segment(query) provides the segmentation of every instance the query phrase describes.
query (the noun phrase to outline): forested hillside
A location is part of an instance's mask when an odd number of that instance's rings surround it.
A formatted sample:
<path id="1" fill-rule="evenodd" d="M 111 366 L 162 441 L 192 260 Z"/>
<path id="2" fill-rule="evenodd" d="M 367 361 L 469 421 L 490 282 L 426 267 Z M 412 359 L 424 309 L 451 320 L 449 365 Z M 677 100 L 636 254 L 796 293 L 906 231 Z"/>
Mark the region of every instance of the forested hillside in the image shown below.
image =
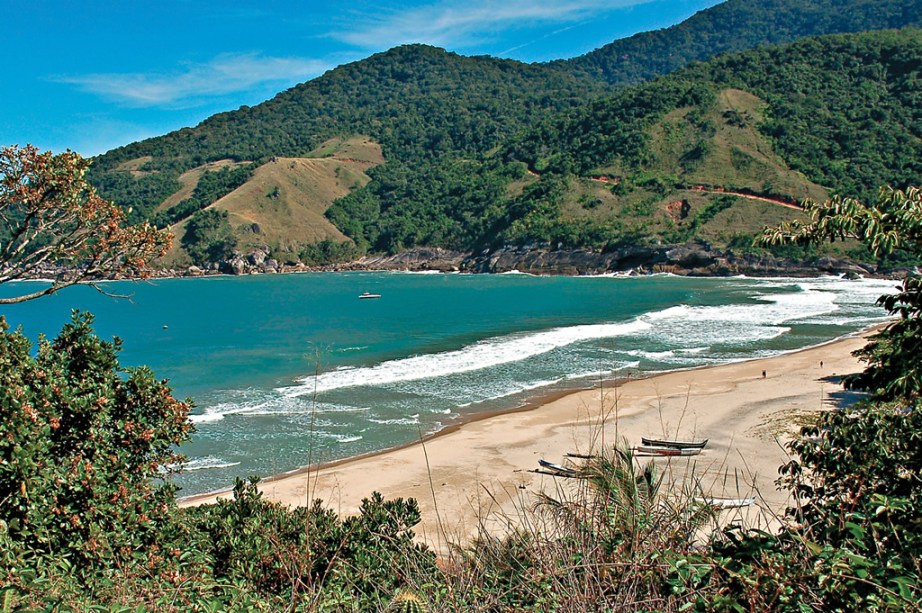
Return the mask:
<path id="1" fill-rule="evenodd" d="M 584 56 L 552 63 L 570 72 L 621 85 L 639 83 L 681 68 L 694 61 L 702 61 L 723 53 L 743 51 L 761 46 L 785 43 L 805 37 L 922 25 L 922 0 L 729 0 L 721 4 L 698 13 L 681 24 L 657 31 L 641 33 L 609 44 Z"/>
<path id="2" fill-rule="evenodd" d="M 680 242 L 699 234 L 707 221 L 725 226 L 708 237 L 724 244 L 743 243 L 760 227 L 794 211 L 726 194 L 731 190 L 794 204 L 805 197 L 822 198 L 828 191 L 870 198 L 882 183 L 902 187 L 922 178 L 922 30 L 911 29 L 816 39 L 724 57 L 689 68 L 569 112 L 552 116 L 484 162 L 478 175 L 465 177 L 455 190 L 439 184 L 438 196 L 421 208 L 400 186 L 359 192 L 340 201 L 330 212 L 332 220 L 381 251 L 432 241 L 433 234 L 420 234 L 418 230 L 444 226 L 449 246 L 478 247 L 509 243 L 545 243 L 562 247 L 589 246 L 602 249 L 626 240 Z M 478 196 L 493 184 L 494 198 L 480 197 L 483 206 L 473 211 Z M 720 214 L 735 207 L 745 225 L 733 225 L 730 213 Z M 463 207 L 440 196 L 463 193 Z M 505 192 L 495 184 L 516 179 L 521 185 L 505 183 Z M 385 205 L 375 209 L 372 197 L 380 197 Z M 459 239 L 471 241 L 463 245 L 451 244 Z"/>
<path id="3" fill-rule="evenodd" d="M 262 104 L 216 115 L 199 125 L 117 149 L 95 159 L 94 180 L 102 191 L 113 198 L 128 190 L 127 179 L 150 186 L 151 201 L 133 203 L 146 211 L 151 210 L 162 191 L 176 188 L 167 182 L 182 172 L 216 159 L 257 160 L 274 156 L 301 157 L 331 137 L 367 134 L 380 143 L 387 160 L 422 163 L 446 156 L 476 155 L 495 147 L 546 112 L 567 110 L 603 93 L 605 86 L 542 67 L 484 57 L 467 58 L 425 45 L 407 45 L 341 67 L 283 93 Z M 141 169 L 148 174 L 131 177 L 118 170 L 121 164 L 149 156 Z"/>
<path id="4" fill-rule="evenodd" d="M 618 93 L 625 84 L 643 81 L 722 51 L 743 49 L 817 33 L 872 29 L 920 23 L 922 0 L 762 0 L 755 2 L 730 1 L 699 13 L 675 28 L 633 36 L 573 60 L 535 66 L 487 57 L 468 58 L 420 44 L 400 47 L 336 69 L 258 105 L 216 115 L 197 126 L 116 149 L 96 159 L 91 178 L 103 195 L 131 208 L 133 219 L 183 225 L 193 215 L 239 187 L 257 166 L 275 157 L 303 158 L 331 138 L 360 136 L 380 145 L 386 163 L 368 171 L 369 182 L 353 182 L 348 194 L 327 211 L 328 219 L 363 251 L 392 252 L 423 245 L 472 250 L 508 243 L 601 248 L 630 241 L 679 241 L 700 235 L 704 222 L 733 207 L 734 200 L 701 193 L 675 193 L 682 187 L 736 187 L 789 202 L 834 191 L 866 196 L 882 183 L 905 184 L 917 170 L 918 125 L 912 124 L 918 47 L 913 35 L 895 35 L 887 50 L 868 42 L 815 42 L 718 60 L 633 91 Z M 266 235 L 257 238 L 274 249 L 286 243 L 285 259 L 295 259 L 325 232 L 308 232 L 302 242 Z M 704 234 L 720 243 L 741 242 L 756 229 L 755 222 Z M 775 223 L 780 213 L 761 200 L 757 220 Z M 179 181 L 192 171 L 209 190 Z M 239 163 L 238 169 L 208 170 L 207 163 Z M 227 229 L 243 240 L 253 223 Z M 183 188 L 195 194 L 165 210 Z M 747 92 L 751 97 L 720 93 L 729 89 Z"/>

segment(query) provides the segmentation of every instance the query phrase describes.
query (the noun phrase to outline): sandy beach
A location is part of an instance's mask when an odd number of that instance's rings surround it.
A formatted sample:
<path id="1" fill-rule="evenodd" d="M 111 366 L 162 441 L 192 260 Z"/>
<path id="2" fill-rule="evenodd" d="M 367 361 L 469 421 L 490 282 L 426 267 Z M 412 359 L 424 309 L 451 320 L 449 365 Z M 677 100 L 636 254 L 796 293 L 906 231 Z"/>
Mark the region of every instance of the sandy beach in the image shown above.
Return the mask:
<path id="1" fill-rule="evenodd" d="M 837 381 L 839 376 L 862 369 L 851 353 L 865 344 L 865 337 L 851 337 L 813 348 L 767 359 L 664 374 L 550 398 L 525 409 L 474 421 L 411 446 L 269 480 L 261 486 L 267 497 L 290 505 L 304 505 L 309 499 L 322 498 L 330 508 L 344 514 L 356 513 L 362 498 L 377 490 L 387 498 L 412 497 L 419 501 L 423 520 L 415 529 L 420 538 L 439 550 L 473 535 L 480 519 L 502 523 L 502 515 L 515 516 L 515 505 L 530 506 L 532 493 L 556 488 L 558 478 L 533 472 L 541 457 L 556 463 L 567 463 L 566 453 L 590 453 L 621 440 L 634 447 L 642 437 L 709 438 L 705 452 L 692 458 L 656 459 L 657 466 L 678 476 L 691 471 L 712 496 L 756 496 L 761 510 L 782 511 L 787 501 L 786 493 L 778 492 L 774 484 L 780 466 L 788 460 L 783 444 L 807 414 L 832 407 L 849 396 Z M 182 504 L 198 504 L 215 500 L 215 496 L 190 498 Z"/>

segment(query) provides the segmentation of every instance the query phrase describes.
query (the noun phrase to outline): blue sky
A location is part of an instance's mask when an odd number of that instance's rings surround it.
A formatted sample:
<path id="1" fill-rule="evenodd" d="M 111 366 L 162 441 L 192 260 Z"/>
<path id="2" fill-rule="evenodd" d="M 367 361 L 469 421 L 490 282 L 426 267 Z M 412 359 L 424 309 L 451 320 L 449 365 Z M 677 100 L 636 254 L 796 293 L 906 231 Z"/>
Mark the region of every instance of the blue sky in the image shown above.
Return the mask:
<path id="1" fill-rule="evenodd" d="M 533 62 L 577 56 L 619 38 L 672 25 L 721 0 L 403 0 L 398 2 L 286 0 L 235 1 L 197 0 L 1 0 L 0 39 L 3 45 L 4 66 L 0 75 L 0 145 L 32 143 L 41 148 L 62 151 L 69 148 L 89 157 L 115 147 L 197 123 L 214 113 L 260 103 L 279 92 L 340 65 L 404 43 L 428 43 L 466 55 L 487 55 Z"/>

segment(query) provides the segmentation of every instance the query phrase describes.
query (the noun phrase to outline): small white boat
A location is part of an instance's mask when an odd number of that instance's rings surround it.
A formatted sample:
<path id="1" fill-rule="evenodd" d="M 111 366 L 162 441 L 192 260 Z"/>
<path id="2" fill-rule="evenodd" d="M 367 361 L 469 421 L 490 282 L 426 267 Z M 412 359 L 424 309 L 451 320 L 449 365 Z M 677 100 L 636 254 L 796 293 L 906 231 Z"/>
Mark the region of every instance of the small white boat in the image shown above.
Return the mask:
<path id="1" fill-rule="evenodd" d="M 695 503 L 703 504 L 720 509 L 729 509 L 747 507 L 752 505 L 756 502 L 756 497 L 736 498 L 725 498 L 703 497 L 694 498 Z"/>
<path id="2" fill-rule="evenodd" d="M 574 477 L 578 475 L 578 471 L 574 469 L 557 464 L 543 459 L 539 459 L 538 462 L 541 467 L 563 476 Z"/>
<path id="3" fill-rule="evenodd" d="M 376 299 L 381 297 L 381 295 L 379 294 L 374 294 L 369 292 L 365 292 L 360 295 L 359 294 L 359 299 Z"/>

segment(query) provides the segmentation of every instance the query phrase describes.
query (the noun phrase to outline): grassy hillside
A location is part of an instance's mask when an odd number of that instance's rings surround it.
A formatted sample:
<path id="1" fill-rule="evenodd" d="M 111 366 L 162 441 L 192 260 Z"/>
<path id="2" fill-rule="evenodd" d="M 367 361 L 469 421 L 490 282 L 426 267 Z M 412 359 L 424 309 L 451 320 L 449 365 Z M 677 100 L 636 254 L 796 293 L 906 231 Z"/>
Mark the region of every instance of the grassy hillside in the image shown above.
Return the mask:
<path id="1" fill-rule="evenodd" d="M 199 182 L 204 173 L 211 172 L 225 168 L 238 166 L 243 163 L 225 159 L 207 163 L 182 173 L 178 178 L 181 188 L 157 205 L 155 211 L 166 211 L 183 201 L 192 197 Z M 120 165 L 120 167 L 127 165 L 142 165 L 150 162 L 152 158 L 148 155 L 137 160 L 133 160 Z M 148 172 L 144 176 L 152 174 Z"/>
<path id="2" fill-rule="evenodd" d="M 667 242 L 681 242 L 696 237 L 723 247 L 756 234 L 766 225 L 774 225 L 795 215 L 796 204 L 805 199 L 823 200 L 829 195 L 827 190 L 789 167 L 773 149 L 771 141 L 757 130 L 768 107 L 764 101 L 748 92 L 732 88 L 718 91 L 709 106 L 682 107 L 666 113 L 643 133 L 647 140 L 646 159 L 636 173 L 616 159 L 612 164 L 594 169 L 585 177 L 571 180 L 569 190 L 560 207 L 560 218 L 571 224 L 587 224 L 620 229 L 633 236 L 643 235 Z"/>
<path id="3" fill-rule="evenodd" d="M 791 203 L 807 198 L 823 199 L 831 191 L 869 199 L 882 183 L 902 187 L 922 178 L 922 109 L 921 100 L 922 32 L 911 29 L 854 35 L 840 35 L 721 57 L 561 114 L 552 115 L 481 164 L 476 178 L 447 167 L 440 170 L 439 194 L 481 193 L 490 189 L 499 199 L 482 199 L 482 207 L 468 197 L 452 208 L 440 206 L 441 199 L 426 207 L 414 207 L 405 188 L 398 191 L 403 198 L 381 198 L 377 209 L 368 188 L 340 201 L 330 209 L 330 217 L 355 240 L 365 240 L 378 250 L 396 250 L 433 235 L 419 228 L 453 226 L 452 240 L 465 239 L 468 249 L 507 243 L 606 248 L 628 242 L 676 242 L 697 236 L 720 239 L 723 244 L 743 244 L 757 227 L 797 213 L 783 206 L 765 207 L 766 201 L 727 196 L 728 190 Z M 720 212 L 745 205 L 760 214 L 745 216 L 746 226 L 718 226 L 733 216 Z M 457 174 L 464 190 L 443 184 Z"/>
<path id="4" fill-rule="evenodd" d="M 917 171 L 914 84 L 918 48 L 897 41 L 888 50 L 862 43 L 820 41 L 735 56 L 684 69 L 671 78 L 617 94 L 619 86 L 644 80 L 713 54 L 818 33 L 918 23 L 922 0 L 762 0 L 755 2 L 730 1 L 702 12 L 675 28 L 635 36 L 570 61 L 535 66 L 487 57 L 469 58 L 418 44 L 401 47 L 340 67 L 259 105 L 213 116 L 200 125 L 116 149 L 96 159 L 91 179 L 105 196 L 131 208 L 133 220 L 152 219 L 160 225 L 179 224 L 250 180 L 255 168 L 274 157 L 303 158 L 330 139 L 362 134 L 380 145 L 388 164 L 367 170 L 370 181 L 329 208 L 327 218 L 363 250 L 394 252 L 421 244 L 476 250 L 506 241 L 594 246 L 633 240 L 668 240 L 688 235 L 664 208 L 677 201 L 698 202 L 703 194 L 671 193 L 674 189 L 700 184 L 739 188 L 788 200 L 836 191 L 865 197 L 883 183 L 905 184 Z M 262 243 L 280 246 L 339 236 L 323 225 L 307 227 L 284 217 L 274 221 L 260 187 L 238 193 L 234 223 L 241 227 L 260 209 Z M 595 173 L 618 181 L 613 200 L 587 181 Z M 223 160 L 239 167 L 198 175 L 200 169 Z M 303 236 L 267 234 L 274 227 L 303 229 Z M 740 93 L 718 110 L 716 99 Z M 195 181 L 206 176 L 208 190 Z M 256 200 L 243 204 L 244 192 Z"/>
<path id="5" fill-rule="evenodd" d="M 369 182 L 366 171 L 384 162 L 380 146 L 364 137 L 354 137 L 347 139 L 330 139 L 304 158 L 274 157 L 256 169 L 245 183 L 207 207 L 227 212 L 230 226 L 236 238 L 236 245 L 243 250 L 267 246 L 276 257 L 296 261 L 302 249 L 308 245 L 326 240 L 341 242 L 349 240 L 323 215 L 334 201 Z M 171 266 L 190 263 L 181 248 L 188 220 L 184 219 L 170 227 L 177 239 L 172 250 L 163 263 Z M 186 185 L 169 199 L 167 203 L 193 191 Z M 201 176 L 201 167 L 180 176 L 188 180 L 197 172 Z"/>

